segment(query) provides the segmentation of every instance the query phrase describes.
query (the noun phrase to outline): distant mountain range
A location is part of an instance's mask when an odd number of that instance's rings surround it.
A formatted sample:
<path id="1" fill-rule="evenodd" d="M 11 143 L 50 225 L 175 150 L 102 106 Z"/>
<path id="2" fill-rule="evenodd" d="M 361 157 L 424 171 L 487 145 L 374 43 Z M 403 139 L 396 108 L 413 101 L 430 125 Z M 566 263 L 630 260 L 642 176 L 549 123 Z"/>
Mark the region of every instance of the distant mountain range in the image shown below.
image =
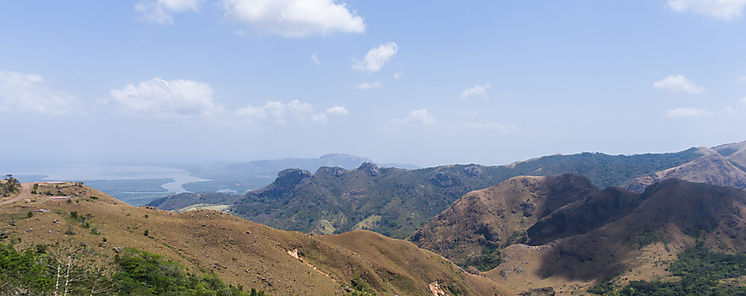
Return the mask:
<path id="1" fill-rule="evenodd" d="M 496 185 L 514 176 L 546 176 L 567 173 L 573 173 L 586 176 L 594 187 L 618 186 L 640 191 L 653 182 L 672 177 L 721 185 L 743 188 L 741 165 L 746 144 L 738 143 L 711 148 L 695 148 L 673 153 L 629 155 L 610 155 L 599 153 L 587 153 L 547 156 L 503 166 L 453 165 L 411 170 L 379 167 L 368 162 L 352 170 L 336 167 L 322 167 L 312 174 L 307 170 L 289 169 L 281 172 L 270 186 L 240 195 L 205 193 L 176 195 L 154 201 L 149 205 L 168 210 L 220 205 L 235 215 L 281 229 L 324 234 L 360 229 L 368 229 L 394 238 L 406 238 L 466 193 Z M 672 169 L 681 173 L 666 175 Z M 682 167 L 695 169 L 673 169 Z"/>
<path id="2" fill-rule="evenodd" d="M 190 192 L 213 192 L 222 191 L 242 193 L 248 190 L 261 188 L 271 183 L 279 172 L 287 168 L 296 168 L 305 170 L 314 171 L 321 167 L 330 166 L 352 169 L 356 168 L 365 162 L 371 162 L 370 159 L 347 154 L 334 153 L 324 155 L 318 158 L 288 158 L 273 160 L 260 160 L 247 162 L 221 163 L 199 167 L 184 167 L 193 175 L 210 181 L 188 183 L 183 186 Z M 411 165 L 390 165 L 411 169 Z"/>
<path id="3" fill-rule="evenodd" d="M 79 183 L 23 183 L 21 191 L 0 198 L 0 229 L 0 269 L 15 256 L 9 249 L 27 250 L 23 258 L 64 256 L 72 263 L 71 250 L 75 250 L 75 270 L 99 271 L 104 279 L 121 268 L 106 262 L 117 262 L 133 248 L 161 255 L 183 266 L 191 274 L 205 274 L 235 287 L 254 288 L 276 295 L 598 295 L 746 295 L 746 192 L 743 185 L 744 142 L 708 148 L 694 148 L 675 153 L 616 156 L 594 153 L 549 156 L 503 166 L 453 165 L 412 170 L 382 167 L 366 162 L 354 169 L 324 166 L 312 173 L 302 169 L 283 169 L 269 186 L 242 194 L 216 193 L 183 193 L 158 200 L 149 207 L 133 207 Z M 49 272 L 33 273 L 43 282 L 54 283 L 54 263 L 41 269 Z M 367 228 L 393 237 L 406 237 L 407 241 L 369 232 Z M 174 275 L 167 263 L 163 279 Z M 255 222 L 303 232 L 278 230 Z M 38 266 L 46 261 L 24 260 Z M 256 222 L 229 215 L 226 211 Z M 27 270 L 15 264 L 15 271 Z"/>

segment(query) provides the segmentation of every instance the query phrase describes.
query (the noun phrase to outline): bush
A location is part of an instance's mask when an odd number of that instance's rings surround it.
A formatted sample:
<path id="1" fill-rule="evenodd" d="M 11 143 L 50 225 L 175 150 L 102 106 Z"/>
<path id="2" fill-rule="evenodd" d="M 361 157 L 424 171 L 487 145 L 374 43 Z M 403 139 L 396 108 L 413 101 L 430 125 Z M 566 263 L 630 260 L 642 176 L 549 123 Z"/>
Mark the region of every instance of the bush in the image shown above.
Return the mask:
<path id="1" fill-rule="evenodd" d="M 587 291 L 597 295 L 746 295 L 746 287 L 725 284 L 721 284 L 722 279 L 746 276 L 746 254 L 728 254 L 712 252 L 700 245 L 694 248 L 689 249 L 679 254 L 677 261 L 671 264 L 670 269 L 673 275 L 680 276 L 681 280 L 677 282 L 665 282 L 655 281 L 651 282 L 641 281 L 633 281 L 621 289 L 616 289 L 611 282 L 598 284 Z"/>
<path id="2" fill-rule="evenodd" d="M 34 249 L 19 252 L 10 244 L 0 244 L 0 295 L 50 295 L 62 293 L 62 284 L 56 287 L 55 283 L 59 276 L 64 279 L 69 275 L 68 295 L 119 295 L 123 296 L 136 295 L 180 295 L 195 296 L 209 295 L 242 296 L 266 296 L 265 292 L 252 289 L 248 294 L 237 288 L 226 284 L 214 274 L 197 275 L 184 273 L 183 267 L 158 255 L 129 248 L 124 249 L 121 255 L 117 255 L 113 261 L 104 266 L 96 266 L 90 262 L 85 262 L 80 258 L 85 258 L 86 251 L 73 251 L 73 253 L 57 253 L 61 258 L 55 257 L 47 245 L 39 245 Z M 116 271 L 113 275 L 108 276 L 107 269 Z M 62 258 L 77 258 L 71 261 Z"/>

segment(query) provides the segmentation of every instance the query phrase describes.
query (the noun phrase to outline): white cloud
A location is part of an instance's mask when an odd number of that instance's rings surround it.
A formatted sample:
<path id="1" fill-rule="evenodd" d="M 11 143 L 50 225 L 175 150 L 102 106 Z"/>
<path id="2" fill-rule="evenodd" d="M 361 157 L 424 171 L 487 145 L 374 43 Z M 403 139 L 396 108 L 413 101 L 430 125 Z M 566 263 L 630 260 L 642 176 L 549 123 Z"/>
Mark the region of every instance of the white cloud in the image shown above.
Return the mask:
<path id="1" fill-rule="evenodd" d="M 311 56 L 311 61 L 316 65 L 321 65 L 321 62 L 318 57 L 317 53 L 313 53 Z"/>
<path id="2" fill-rule="evenodd" d="M 389 42 L 381 45 L 368 51 L 363 60 L 362 61 L 354 59 L 352 59 L 353 62 L 352 69 L 361 71 L 374 72 L 380 71 L 384 64 L 390 60 L 398 51 L 398 45 L 394 42 Z"/>
<path id="3" fill-rule="evenodd" d="M 333 0 L 223 0 L 223 7 L 227 15 L 251 25 L 266 32 L 287 37 L 303 37 L 319 34 L 323 35 L 333 32 L 356 33 L 365 33 L 365 25 L 363 19 L 354 12 L 349 10 L 344 3 L 338 4 Z"/>
<path id="4" fill-rule="evenodd" d="M 700 94 L 706 91 L 705 88 L 696 85 L 692 82 L 682 75 L 671 75 L 661 80 L 656 82 L 652 85 L 656 88 L 672 91 L 681 91 L 686 92 L 690 94 Z"/>
<path id="5" fill-rule="evenodd" d="M 380 82 L 376 81 L 372 82 L 364 82 L 357 85 L 356 88 L 362 90 L 367 90 L 372 89 L 379 88 L 382 86 Z"/>
<path id="6" fill-rule="evenodd" d="M 416 124 L 424 126 L 432 125 L 436 123 L 436 119 L 431 115 L 429 114 L 427 110 L 423 108 L 424 109 L 411 110 L 407 116 L 403 118 L 393 120 L 388 123 L 388 126 L 400 125 L 409 124 Z"/>
<path id="7" fill-rule="evenodd" d="M 683 107 L 681 108 L 675 108 L 667 111 L 666 114 L 667 117 L 676 119 L 681 118 L 703 118 L 711 116 L 711 112 L 703 109 L 687 107 Z"/>
<path id="8" fill-rule="evenodd" d="M 328 108 L 326 111 L 327 114 L 340 115 L 347 115 L 349 112 L 345 107 L 341 106 L 335 106 Z"/>
<path id="9" fill-rule="evenodd" d="M 736 18 L 740 18 L 746 5 L 746 0 L 668 0 L 667 5 L 669 8 L 679 13 L 690 12 L 697 14 L 708 15 L 715 18 L 726 20 L 730 20 Z"/>
<path id="10" fill-rule="evenodd" d="M 464 99 L 475 96 L 486 96 L 486 91 L 492 86 L 488 84 L 484 84 L 482 85 L 475 85 L 474 87 L 464 90 L 459 96 L 459 98 Z"/>
<path id="11" fill-rule="evenodd" d="M 400 79 L 404 74 L 400 72 L 393 74 L 393 78 L 396 79 Z"/>
<path id="12" fill-rule="evenodd" d="M 475 129 L 480 129 L 500 132 L 504 133 L 516 130 L 518 128 L 514 125 L 510 124 L 506 124 L 495 122 L 468 122 L 464 124 L 465 127 Z"/>
<path id="13" fill-rule="evenodd" d="M 220 113 L 222 108 L 213 102 L 213 90 L 208 84 L 189 80 L 175 80 L 167 81 L 156 77 L 151 80 L 142 82 L 136 85 L 131 84 L 119 89 L 114 89 L 110 91 L 113 101 L 129 112 L 163 117 L 176 117 L 183 118 L 206 117 Z"/>
<path id="14" fill-rule="evenodd" d="M 288 123 L 288 120 L 293 119 L 300 122 L 310 121 L 318 123 L 325 123 L 327 119 L 327 114 L 332 115 L 344 115 L 348 113 L 347 108 L 340 106 L 334 106 L 326 110 L 326 112 L 315 112 L 312 105 L 298 100 L 294 100 L 288 103 L 284 103 L 277 101 L 267 101 L 263 107 L 255 107 L 250 105 L 237 109 L 233 115 L 240 121 L 255 123 L 263 121 L 284 125 Z"/>
<path id="15" fill-rule="evenodd" d="M 43 77 L 39 75 L 5 71 L 0 71 L 0 111 L 13 112 L 19 111 L 46 114 L 59 114 L 82 113 L 80 110 L 80 103 L 76 97 L 63 91 L 55 90 L 51 90 L 45 85 Z"/>
<path id="16" fill-rule="evenodd" d="M 736 80 L 737 83 L 746 83 L 746 75 L 741 75 L 737 77 Z"/>
<path id="17" fill-rule="evenodd" d="M 135 5 L 135 10 L 141 14 L 143 19 L 145 20 L 163 24 L 164 23 L 173 23 L 173 14 L 189 11 L 198 11 L 203 0 L 142 0 Z"/>

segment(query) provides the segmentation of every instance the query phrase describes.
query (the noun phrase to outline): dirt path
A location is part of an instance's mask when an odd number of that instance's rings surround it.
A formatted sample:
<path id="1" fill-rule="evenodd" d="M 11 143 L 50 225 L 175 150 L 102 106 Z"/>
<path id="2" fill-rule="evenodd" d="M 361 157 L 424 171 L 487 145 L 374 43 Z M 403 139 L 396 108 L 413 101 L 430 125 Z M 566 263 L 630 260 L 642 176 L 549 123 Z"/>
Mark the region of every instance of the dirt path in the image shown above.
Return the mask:
<path id="1" fill-rule="evenodd" d="M 15 196 L 11 197 L 10 199 L 0 202 L 0 206 L 6 205 L 12 203 L 23 200 L 26 198 L 30 198 L 31 196 L 30 191 L 33 184 L 34 183 L 22 183 L 21 186 L 21 192 Z"/>

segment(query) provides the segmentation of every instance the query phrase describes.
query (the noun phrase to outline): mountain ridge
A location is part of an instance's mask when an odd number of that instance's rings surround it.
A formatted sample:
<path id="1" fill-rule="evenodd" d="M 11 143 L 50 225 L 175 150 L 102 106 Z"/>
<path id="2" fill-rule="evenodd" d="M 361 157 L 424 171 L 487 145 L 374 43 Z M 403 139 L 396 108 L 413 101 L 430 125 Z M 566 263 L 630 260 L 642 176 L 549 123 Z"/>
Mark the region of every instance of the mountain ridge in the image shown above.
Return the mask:
<path id="1" fill-rule="evenodd" d="M 0 218 L 10 224 L 2 226 L 0 241 L 13 242 L 18 249 L 32 249 L 39 245 L 47 245 L 51 250 L 58 246 L 80 246 L 99 257 L 112 258 L 123 249 L 130 247 L 162 255 L 185 266 L 188 271 L 201 271 L 214 273 L 231 285 L 263 290 L 273 295 L 346 295 L 359 289 L 385 294 L 416 295 L 433 295 L 432 287 L 440 287 L 451 294 L 476 295 L 515 295 L 485 278 L 469 274 L 435 253 L 420 249 L 408 242 L 392 239 L 367 231 L 358 231 L 332 236 L 316 236 L 295 232 L 281 231 L 221 212 L 204 210 L 176 213 L 149 208 L 132 207 L 107 195 L 78 183 L 40 183 L 43 190 L 51 190 L 52 195 L 31 193 L 32 184 L 24 184 L 24 191 L 0 209 Z"/>
<path id="2" fill-rule="evenodd" d="M 505 166 L 461 165 L 450 165 L 412 170 L 379 167 L 368 163 L 352 170 L 330 167 L 321 167 L 305 181 L 298 184 L 284 193 L 269 199 L 263 192 L 278 185 L 273 183 L 264 188 L 249 192 L 232 202 L 220 204 L 229 208 L 230 212 L 248 219 L 282 229 L 316 233 L 332 233 L 360 228 L 372 230 L 396 238 L 406 238 L 430 219 L 447 208 L 454 201 L 470 191 L 489 187 L 515 176 L 526 175 L 552 175 L 567 172 L 571 172 L 589 176 L 596 186 L 620 185 L 630 179 L 651 174 L 702 157 L 698 148 L 692 148 L 680 152 L 659 154 L 621 155 L 613 156 L 600 153 L 588 153 L 546 156 Z M 198 200 L 192 195 L 187 194 L 171 198 L 170 204 L 160 200 L 155 201 L 150 205 L 169 210 L 179 210 Z M 216 204 L 205 201 L 210 195 L 205 193 L 199 198 L 199 203 Z M 225 196 L 216 196 L 225 203 Z"/>

